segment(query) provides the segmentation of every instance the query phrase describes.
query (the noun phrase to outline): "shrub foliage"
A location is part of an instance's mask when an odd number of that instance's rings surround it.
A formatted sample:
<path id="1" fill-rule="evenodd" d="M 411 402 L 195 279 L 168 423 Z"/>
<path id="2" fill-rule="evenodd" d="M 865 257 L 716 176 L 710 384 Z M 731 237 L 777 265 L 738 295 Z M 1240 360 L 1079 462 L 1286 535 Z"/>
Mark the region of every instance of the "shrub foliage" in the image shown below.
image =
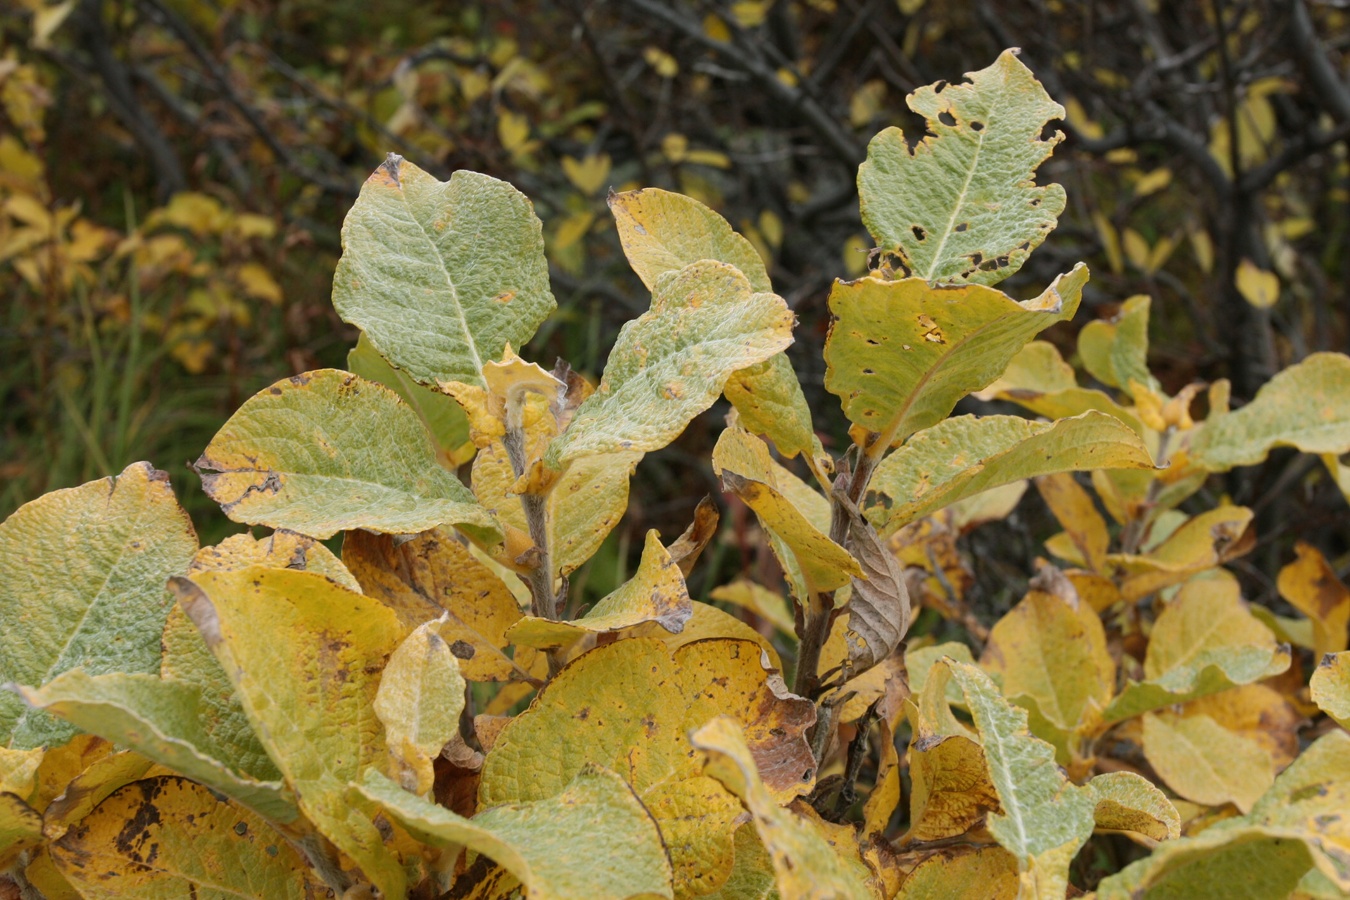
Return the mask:
<path id="1" fill-rule="evenodd" d="M 1245 408 L 1230 411 L 1225 381 L 1166 395 L 1147 368 L 1148 298 L 1082 330 L 1076 371 L 1039 333 L 1074 316 L 1090 273 L 1079 263 L 1028 300 L 997 289 L 1055 227 L 1066 193 L 1034 176 L 1062 136 L 1046 126 L 1064 113 L 1010 50 L 963 83 L 923 87 L 908 100 L 929 129 L 920 139 L 889 128 L 873 140 L 858 180 L 863 219 L 877 243 L 866 275 L 832 286 L 825 383 L 852 425 L 846 453 L 827 453 L 787 357 L 795 320 L 753 244 L 696 199 L 651 188 L 610 196 L 627 259 L 652 296 L 650 309 L 621 329 L 598 384 L 516 354 L 554 308 L 541 228 L 528 199 L 506 182 L 464 171 L 443 183 L 395 155 L 370 176 L 346 221 L 333 295 L 336 312 L 363 332 L 345 371 L 316 370 L 276 383 L 245 402 L 196 460 L 206 492 L 235 521 L 272 530 L 202 547 L 161 473 L 148 464 L 28 503 L 0 526 L 0 678 L 0 859 L 7 877 L 31 897 L 249 896 L 625 898 L 1062 897 L 1089 881 L 1100 896 L 1209 895 L 1240 879 L 1249 896 L 1340 896 L 1350 889 L 1350 658 L 1346 654 L 1350 593 L 1317 551 L 1305 545 L 1277 577 L 1294 617 L 1247 605 L 1226 565 L 1253 549 L 1252 511 L 1204 494 L 1210 475 L 1260 463 L 1277 445 L 1332 456 L 1350 450 L 1350 357 L 1317 353 L 1274 377 Z M 679 536 L 649 532 L 633 577 L 584 610 L 568 582 L 625 514 L 633 470 L 725 395 L 731 408 L 710 462 L 729 500 L 752 511 L 788 588 L 737 580 L 695 601 L 685 581 L 720 528 L 711 499 Z M 1007 515 L 1030 481 L 1060 524 L 1025 598 L 970 645 L 909 635 L 919 609 L 958 619 L 969 580 L 954 546 L 956 535 Z M 950 415 L 972 393 L 1034 415 Z"/>

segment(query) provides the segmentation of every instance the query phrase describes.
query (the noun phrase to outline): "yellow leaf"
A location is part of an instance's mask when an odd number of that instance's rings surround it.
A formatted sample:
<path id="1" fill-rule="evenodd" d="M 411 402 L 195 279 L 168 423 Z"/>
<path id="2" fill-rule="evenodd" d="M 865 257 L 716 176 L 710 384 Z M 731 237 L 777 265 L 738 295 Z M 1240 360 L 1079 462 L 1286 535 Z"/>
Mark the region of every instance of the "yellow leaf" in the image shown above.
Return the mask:
<path id="1" fill-rule="evenodd" d="M 1228 731 L 1208 716 L 1201 714 L 1185 717 L 1169 712 L 1146 714 L 1143 721 L 1143 747 L 1146 758 L 1168 787 L 1187 799 L 1208 805 L 1232 802 L 1244 813 L 1249 812 L 1256 801 L 1274 782 L 1274 765 L 1269 753 L 1256 742 Z"/>
<path id="2" fill-rule="evenodd" d="M 1017 858 L 999 846 L 959 846 L 939 850 L 924 858 L 903 882 L 896 900 L 1015 900 L 1019 897 L 1018 865 Z"/>
<path id="3" fill-rule="evenodd" d="M 1213 271 L 1215 253 L 1213 240 L 1208 231 L 1197 228 L 1189 232 L 1192 250 L 1201 269 L 1204 273 L 1208 274 Z"/>
<path id="4" fill-rule="evenodd" d="M 465 704 L 465 683 L 454 655 L 438 631 L 442 621 L 436 620 L 419 626 L 394 651 L 382 673 L 372 707 L 383 724 L 390 757 L 391 775 L 404 789 L 425 796 L 433 783 L 432 760 L 458 731 L 460 714 Z"/>
<path id="5" fill-rule="evenodd" d="M 785 600 L 781 595 L 748 580 L 741 579 L 729 584 L 716 588 L 709 593 L 712 599 L 726 602 L 747 610 L 771 623 L 782 632 L 789 635 L 794 633 L 794 622 Z"/>
<path id="6" fill-rule="evenodd" d="M 770 5 L 770 0 L 737 0 L 731 4 L 730 12 L 742 28 L 753 28 L 763 23 Z"/>
<path id="7" fill-rule="evenodd" d="M 1119 233 L 1107 217 L 1099 211 L 1095 211 L 1092 215 L 1092 219 L 1107 258 L 1109 267 L 1113 273 L 1119 275 L 1124 271 L 1124 263 Z"/>
<path id="8" fill-rule="evenodd" d="M 870 125 L 879 114 L 886 98 L 887 85 L 883 79 L 871 79 L 859 87 L 850 98 L 849 110 L 850 122 L 856 129 Z"/>
<path id="9" fill-rule="evenodd" d="M 1311 697 L 1314 703 L 1342 726 L 1350 730 L 1350 652 L 1343 652 L 1323 657 L 1310 682 Z"/>
<path id="10" fill-rule="evenodd" d="M 724 20 L 715 13 L 708 13 L 703 20 L 703 30 L 705 35 L 713 41 L 728 42 L 731 38 L 730 30 Z"/>
<path id="11" fill-rule="evenodd" d="M 1120 588 L 1124 597 L 1131 600 L 1138 599 L 1163 588 L 1184 581 L 1192 575 L 1247 552 L 1253 537 L 1246 531 L 1254 515 L 1246 507 L 1222 506 L 1195 516 L 1182 525 L 1165 540 L 1146 554 L 1113 554 L 1107 557 L 1107 563 L 1126 574 Z"/>
<path id="12" fill-rule="evenodd" d="M 677 164 L 685 159 L 688 148 L 688 140 L 686 136 L 677 132 L 671 132 L 664 136 L 661 143 L 662 153 L 669 162 Z"/>
<path id="13" fill-rule="evenodd" d="M 281 288 L 266 269 L 261 265 L 255 262 L 249 262 L 242 265 L 234 271 L 234 276 L 243 288 L 246 295 L 278 306 L 283 301 L 283 294 Z"/>
<path id="14" fill-rule="evenodd" d="M 1280 595 L 1312 620 L 1314 638 L 1313 649 L 1315 658 L 1321 659 L 1325 654 L 1341 652 L 1347 648 L 1347 628 L 1350 624 L 1350 589 L 1337 578 L 1335 571 L 1316 547 L 1301 541 L 1296 544 L 1297 560 L 1283 567 L 1279 574 L 1277 584 Z"/>
<path id="15" fill-rule="evenodd" d="M 1056 518 L 1069 534 L 1075 546 L 1080 550 L 1090 569 L 1100 570 L 1109 546 L 1110 536 L 1105 520 L 1101 516 L 1087 491 L 1068 473 L 1058 473 L 1036 478 L 1037 489 Z"/>
<path id="16" fill-rule="evenodd" d="M 1269 309 L 1279 300 L 1280 284 L 1278 276 L 1273 272 L 1261 269 L 1245 256 L 1240 262 L 1235 273 L 1235 280 L 1239 292 L 1251 305 L 1259 309 Z"/>
<path id="17" fill-rule="evenodd" d="M 1122 244 L 1125 255 L 1131 265 L 1140 270 L 1147 272 L 1150 258 L 1150 246 L 1144 237 L 1132 228 L 1125 228 L 1122 234 Z"/>
<path id="18" fill-rule="evenodd" d="M 1134 184 L 1134 190 L 1135 196 L 1140 198 L 1148 196 L 1165 188 L 1169 185 L 1172 179 L 1172 171 L 1164 166 L 1142 175 Z"/>
<path id="19" fill-rule="evenodd" d="M 499 112 L 497 127 L 498 137 L 503 147 L 514 157 L 522 155 L 531 149 L 528 142 L 529 135 L 531 130 L 529 120 L 523 115 L 504 109 Z"/>
<path id="20" fill-rule="evenodd" d="M 602 153 L 589 155 L 580 161 L 570 156 L 563 156 L 562 165 L 564 173 L 570 182 L 583 194 L 590 195 L 599 191 L 604 185 L 611 171 L 611 157 L 607 154 Z"/>
<path id="21" fill-rule="evenodd" d="M 838 853 L 816 822 L 779 807 L 761 779 L 756 762 L 737 721 L 721 715 L 691 735 L 692 744 L 707 755 L 707 771 L 738 796 L 749 811 L 758 833 L 773 862 L 779 890 L 784 896 L 806 900 L 863 900 L 872 896 L 865 882 L 867 868 L 855 856 L 853 861 Z"/>
<path id="22" fill-rule="evenodd" d="M 644 59 L 660 77 L 670 79 L 679 73 L 679 64 L 675 58 L 667 52 L 655 46 L 648 45 L 643 51 Z"/>

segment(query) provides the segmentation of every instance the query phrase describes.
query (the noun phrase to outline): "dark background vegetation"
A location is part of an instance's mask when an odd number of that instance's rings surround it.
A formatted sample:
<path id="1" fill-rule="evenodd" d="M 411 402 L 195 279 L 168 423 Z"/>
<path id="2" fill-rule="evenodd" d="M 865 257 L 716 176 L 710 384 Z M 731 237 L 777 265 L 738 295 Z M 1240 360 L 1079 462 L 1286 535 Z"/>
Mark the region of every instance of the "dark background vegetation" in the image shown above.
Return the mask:
<path id="1" fill-rule="evenodd" d="M 188 464 L 241 401 L 279 377 L 322 366 L 342 367 L 356 332 L 335 318 L 328 297 L 342 219 L 366 175 L 392 150 L 442 178 L 462 167 L 509 179 L 534 200 L 549 243 L 559 312 L 525 351 L 547 366 L 558 355 L 597 378 L 617 327 L 645 309 L 649 298 L 625 264 L 604 205 L 607 190 L 652 185 L 687 192 L 720 211 L 770 257 L 775 286 L 800 316 L 795 360 L 823 431 L 837 451 L 846 433 L 836 400 L 824 393 L 821 357 L 831 280 L 861 274 L 868 263 L 853 179 L 871 134 L 890 124 L 923 134 L 903 98 L 916 87 L 986 66 L 1011 45 L 1067 109 L 1066 140 L 1039 177 L 1065 184 L 1070 201 L 1059 228 L 1007 288 L 1024 297 L 1083 259 L 1094 275 L 1075 328 L 1140 292 L 1153 296 L 1152 363 L 1169 393 L 1194 380 L 1232 379 L 1238 405 L 1279 369 L 1317 350 L 1350 351 L 1350 10 L 1332 0 L 929 0 L 581 0 L 466 3 L 330 0 L 0 0 L 0 359 L 0 517 L 40 493 L 117 471 L 138 458 L 167 469 L 207 542 L 236 529 L 201 493 Z M 1270 580 L 1297 537 L 1314 541 L 1347 571 L 1346 504 L 1316 459 L 1282 452 L 1257 469 L 1216 481 L 1194 502 L 1213 503 L 1224 493 L 1258 511 L 1260 545 L 1243 570 L 1253 595 L 1275 596 Z M 701 495 L 717 489 L 706 457 L 719 428 L 717 408 L 638 470 L 631 516 L 590 572 L 594 587 L 612 583 L 647 526 L 678 533 Z M 1016 516 L 968 537 L 986 614 L 1019 593 L 1050 523 L 1033 492 Z M 1234 275 L 1244 259 L 1279 276 L 1279 300 L 1260 310 L 1238 292 Z M 768 555 L 734 542 L 718 546 L 703 582 L 768 563 Z M 1047 335 L 1071 355 L 1074 327 Z"/>

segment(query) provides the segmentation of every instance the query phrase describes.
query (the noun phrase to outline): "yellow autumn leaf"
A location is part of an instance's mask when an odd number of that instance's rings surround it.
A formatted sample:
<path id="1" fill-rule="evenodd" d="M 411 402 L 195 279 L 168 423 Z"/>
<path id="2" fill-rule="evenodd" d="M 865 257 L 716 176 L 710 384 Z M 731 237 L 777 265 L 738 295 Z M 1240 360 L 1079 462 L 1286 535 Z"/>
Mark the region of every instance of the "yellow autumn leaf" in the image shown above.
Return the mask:
<path id="1" fill-rule="evenodd" d="M 1253 306 L 1259 309 L 1269 309 L 1278 301 L 1280 292 L 1280 282 L 1278 276 L 1273 272 L 1260 268 L 1249 259 L 1244 257 L 1239 263 L 1235 273 L 1236 286 L 1240 294 Z"/>
<path id="2" fill-rule="evenodd" d="M 1315 658 L 1321 659 L 1325 654 L 1345 651 L 1349 637 L 1347 630 L 1350 625 L 1350 590 L 1336 575 L 1335 571 L 1317 548 L 1300 540 L 1295 547 L 1297 559 L 1282 568 L 1278 576 L 1277 585 L 1280 595 L 1311 620 L 1313 629 L 1313 649 Z"/>
<path id="3" fill-rule="evenodd" d="M 1202 804 L 1215 805 L 1232 802 L 1244 813 L 1249 812 L 1253 804 L 1274 782 L 1274 765 L 1269 753 L 1253 740 L 1233 733 L 1204 714 L 1182 717 L 1170 711 L 1145 714 L 1143 721 L 1143 750 L 1150 764 L 1167 786 L 1183 797 Z"/>
<path id="4" fill-rule="evenodd" d="M 447 642 L 438 632 L 441 621 L 435 620 L 417 627 L 392 653 L 382 673 L 372 707 L 384 726 L 390 761 L 391 775 L 404 789 L 423 796 L 431 789 L 434 776 L 431 762 L 458 731 L 460 714 L 465 704 L 465 682 L 460 673 L 458 663 Z"/>
<path id="5" fill-rule="evenodd" d="M 1336 654 L 1329 654 L 1323 657 L 1313 675 L 1310 682 L 1311 698 L 1315 704 L 1344 727 L 1350 728 L 1350 652 L 1344 651 Z"/>

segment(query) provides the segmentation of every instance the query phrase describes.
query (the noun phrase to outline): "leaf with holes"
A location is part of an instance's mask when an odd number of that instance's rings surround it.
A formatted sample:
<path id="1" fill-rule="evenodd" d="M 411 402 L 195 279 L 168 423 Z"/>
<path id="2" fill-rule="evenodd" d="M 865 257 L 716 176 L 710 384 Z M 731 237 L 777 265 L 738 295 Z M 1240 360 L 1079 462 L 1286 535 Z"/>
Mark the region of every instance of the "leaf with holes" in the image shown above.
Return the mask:
<path id="1" fill-rule="evenodd" d="M 1047 140 L 1040 137 L 1047 123 L 1064 115 L 1063 107 L 1051 100 L 1029 70 L 1008 49 L 988 68 L 967 74 L 970 83 L 923 86 L 907 98 L 907 106 L 925 119 L 929 133 L 911 149 L 899 127 L 887 128 L 873 138 L 857 177 L 863 220 L 880 248 L 898 256 L 907 273 L 930 282 L 952 281 L 991 285 L 1018 271 L 1029 254 L 1055 226 L 1067 200 L 1060 185 L 1035 186 L 1035 171 L 1064 136 L 1056 130 Z"/>

